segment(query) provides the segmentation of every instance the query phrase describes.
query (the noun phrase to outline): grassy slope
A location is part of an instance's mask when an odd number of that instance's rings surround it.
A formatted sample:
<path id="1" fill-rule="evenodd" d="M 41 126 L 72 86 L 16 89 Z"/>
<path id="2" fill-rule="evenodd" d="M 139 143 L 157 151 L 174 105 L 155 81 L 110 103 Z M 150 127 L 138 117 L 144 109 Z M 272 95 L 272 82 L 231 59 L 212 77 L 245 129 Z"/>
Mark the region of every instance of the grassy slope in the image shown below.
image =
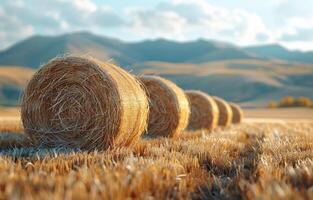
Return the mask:
<path id="1" fill-rule="evenodd" d="M 313 184 L 313 137 L 312 132 L 313 124 L 298 124 L 294 123 L 278 124 L 257 124 L 250 123 L 235 126 L 225 130 L 217 130 L 209 135 L 204 135 L 200 132 L 188 132 L 176 139 L 166 139 L 142 140 L 134 148 L 116 149 L 105 152 L 93 152 L 89 153 L 63 149 L 34 149 L 25 143 L 23 148 L 19 145 L 22 135 L 11 135 L 1 134 L 0 181 L 1 188 L 0 195 L 4 198 L 18 198 L 22 196 L 26 198 L 69 198 L 82 199 L 93 198 L 116 199 L 137 198 L 142 199 L 153 198 L 160 199 L 171 198 L 178 199 L 192 198 L 196 199 L 229 198 L 244 198 L 253 199 L 258 198 L 269 199 L 288 198 L 292 199 L 299 198 L 313 198 L 312 188 Z M 11 150 L 12 146 L 20 146 Z"/>
<path id="2" fill-rule="evenodd" d="M 193 88 L 203 90 L 213 95 L 221 96 L 229 100 L 245 103 L 242 105 L 251 106 L 266 105 L 267 101 L 271 99 L 279 99 L 283 96 L 289 95 L 300 96 L 307 96 L 313 98 L 313 78 L 313 65 L 294 63 L 288 63 L 280 61 L 241 60 L 230 60 L 228 61 L 220 61 L 201 64 L 181 64 L 158 62 L 148 62 L 143 65 L 138 66 L 139 73 L 146 74 L 156 74 L 164 76 L 173 80 L 179 85 L 188 89 Z"/>
<path id="3" fill-rule="evenodd" d="M 25 86 L 27 82 L 33 74 L 34 72 L 35 71 L 29 68 L 17 66 L 0 66 L 0 82 L 2 83 L 6 83 L 10 82 L 15 84 L 18 86 Z"/>
<path id="4" fill-rule="evenodd" d="M 0 107 L 0 118 L 13 117 L 18 117 L 19 119 L 20 115 L 20 107 Z"/>
<path id="5" fill-rule="evenodd" d="M 28 80 L 30 79 L 34 72 L 34 70 L 30 69 L 31 68 L 12 66 L 0 66 L 0 103 L 1 105 L 10 106 L 14 106 L 19 104 L 19 100 L 21 93 L 22 90 L 25 86 Z"/>
<path id="6" fill-rule="evenodd" d="M 212 95 L 220 96 L 230 101 L 241 102 L 243 106 L 249 107 L 262 106 L 266 105 L 268 100 L 277 100 L 284 96 L 290 95 L 295 96 L 307 96 L 313 99 L 313 65 L 294 63 L 288 63 L 280 61 L 269 61 L 253 60 L 237 60 L 219 61 L 200 64 L 184 64 L 160 62 L 148 62 L 129 66 L 127 68 L 136 74 L 155 74 L 163 76 L 172 80 L 185 89 L 200 89 Z M 0 99 L 3 99 L 5 105 L 11 102 L 13 106 L 18 103 L 19 95 L 26 82 L 35 71 L 28 68 L 10 67 L 0 66 Z M 80 49 L 79 46 L 71 46 L 72 49 Z"/>
<path id="7" fill-rule="evenodd" d="M 244 111 L 246 119 L 247 118 L 260 118 L 265 119 L 294 120 L 312 120 L 313 122 L 313 109 L 307 108 L 276 108 L 274 109 L 263 108 L 259 109 L 245 109 Z"/>

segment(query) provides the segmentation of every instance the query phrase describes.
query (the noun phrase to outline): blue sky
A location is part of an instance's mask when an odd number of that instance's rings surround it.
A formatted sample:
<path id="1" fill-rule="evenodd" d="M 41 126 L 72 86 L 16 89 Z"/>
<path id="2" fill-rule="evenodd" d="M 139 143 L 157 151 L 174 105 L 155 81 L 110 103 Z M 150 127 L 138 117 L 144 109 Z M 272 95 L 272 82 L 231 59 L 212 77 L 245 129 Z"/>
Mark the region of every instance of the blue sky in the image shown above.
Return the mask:
<path id="1" fill-rule="evenodd" d="M 291 49 L 313 50 L 313 0 L 225 0 L 141 0 L 129 0 L 125 1 L 111 0 L 102 1 L 96 0 L 0 0 L 0 49 L 6 48 L 18 41 L 33 35 L 57 35 L 75 31 L 86 30 L 101 35 L 119 38 L 123 40 L 132 41 L 147 39 L 164 38 L 181 41 L 194 40 L 200 38 L 218 40 L 232 43 L 241 46 L 275 43 L 281 44 Z"/>

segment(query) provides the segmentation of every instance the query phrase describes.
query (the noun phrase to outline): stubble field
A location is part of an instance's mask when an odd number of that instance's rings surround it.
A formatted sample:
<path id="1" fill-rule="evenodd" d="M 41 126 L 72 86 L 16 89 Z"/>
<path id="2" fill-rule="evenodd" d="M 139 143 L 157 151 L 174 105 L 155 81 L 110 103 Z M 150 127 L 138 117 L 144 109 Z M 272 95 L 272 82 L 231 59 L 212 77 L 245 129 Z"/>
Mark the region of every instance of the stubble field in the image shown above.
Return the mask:
<path id="1" fill-rule="evenodd" d="M 313 121 L 308 120 L 302 121 L 282 120 L 269 122 L 255 121 L 248 119 L 239 125 L 234 125 L 228 128 L 220 128 L 211 133 L 202 131 L 192 132 L 185 132 L 179 137 L 175 139 L 143 139 L 131 148 L 111 149 L 105 152 L 84 152 L 77 149 L 50 149 L 34 148 L 25 138 L 18 120 L 12 114 L 11 118 L 3 117 L 0 122 L 1 133 L 0 138 L 0 198 L 55 199 L 197 199 L 313 199 Z"/>

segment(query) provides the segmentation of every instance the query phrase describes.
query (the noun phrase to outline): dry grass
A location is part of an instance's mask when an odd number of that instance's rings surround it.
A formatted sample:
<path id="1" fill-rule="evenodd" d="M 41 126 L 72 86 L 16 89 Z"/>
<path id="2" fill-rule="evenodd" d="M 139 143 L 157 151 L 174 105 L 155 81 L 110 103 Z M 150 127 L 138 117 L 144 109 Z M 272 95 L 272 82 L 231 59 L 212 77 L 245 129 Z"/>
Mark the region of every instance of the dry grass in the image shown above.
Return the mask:
<path id="1" fill-rule="evenodd" d="M 233 114 L 231 106 L 224 100 L 218 97 L 216 97 L 214 96 L 213 98 L 216 103 L 218 107 L 219 113 L 218 125 L 221 126 L 227 127 L 227 126 L 231 125 L 232 121 Z"/>
<path id="2" fill-rule="evenodd" d="M 24 131 L 24 127 L 23 129 L 22 123 L 20 119 L 20 117 L 0 117 L 0 132 L 11 133 L 23 133 Z"/>
<path id="3" fill-rule="evenodd" d="M 186 90 L 185 93 L 188 99 L 190 106 L 190 114 L 188 128 L 190 130 L 200 130 L 202 129 L 213 130 L 218 126 L 219 114 L 219 110 L 217 105 L 212 97 L 205 93 L 200 91 L 190 90 Z"/>
<path id="4" fill-rule="evenodd" d="M 21 120 L 20 119 L 20 108 L 16 107 L 0 107 L 0 132 L 3 133 L 23 133 L 24 131 Z"/>
<path id="5" fill-rule="evenodd" d="M 0 117 L 5 117 L 3 118 L 10 117 L 19 117 L 20 115 L 20 108 L 18 107 L 0 107 Z"/>
<path id="6" fill-rule="evenodd" d="M 147 74 L 157 74 L 161 75 L 166 74 L 187 74 L 185 75 L 193 74 L 197 75 L 202 76 L 213 74 L 238 74 L 250 76 L 257 80 L 262 80 L 270 83 L 274 85 L 280 84 L 272 77 L 281 77 L 287 75 L 307 74 L 312 73 L 312 64 L 300 64 L 294 63 L 292 64 L 280 61 L 273 61 L 251 60 L 245 60 L 235 59 L 237 60 L 217 61 L 199 64 L 189 63 L 172 63 L 156 61 L 150 61 L 145 63 L 145 67 L 140 73 Z M 258 69 L 256 72 L 255 65 Z"/>
<path id="7" fill-rule="evenodd" d="M 148 135 L 154 137 L 158 136 L 171 137 L 176 137 L 187 127 L 190 111 L 188 100 L 183 90 L 174 83 L 166 79 L 156 76 L 143 76 L 138 78 L 142 82 L 146 89 L 146 93 L 149 98 L 149 114 L 148 127 L 147 131 Z"/>
<path id="8" fill-rule="evenodd" d="M 232 111 L 232 123 L 237 124 L 237 123 L 241 123 L 243 119 L 244 116 L 242 108 L 238 105 L 234 103 L 229 103 L 230 106 Z"/>
<path id="9" fill-rule="evenodd" d="M 292 121 L 296 120 L 298 121 L 302 121 L 310 119 L 312 120 L 313 118 L 313 109 L 303 108 L 283 108 L 273 109 L 263 108 L 259 108 L 257 109 L 245 109 L 244 112 L 245 118 L 265 118 L 270 119 L 268 118 L 275 119 L 282 119 L 286 120 L 287 119 Z"/>
<path id="10" fill-rule="evenodd" d="M 143 89 L 137 80 L 121 68 L 107 62 L 102 62 L 91 58 L 71 57 L 65 57 L 63 58 L 57 58 L 52 60 L 35 73 L 25 89 L 22 100 L 21 111 L 21 117 L 25 132 L 36 146 L 57 147 L 76 147 L 89 150 L 97 149 L 102 150 L 114 146 L 128 146 L 134 144 L 145 130 L 147 125 L 148 111 L 148 100 Z"/>
<path id="11" fill-rule="evenodd" d="M 227 129 L 218 129 L 208 135 L 204 132 L 184 132 L 179 138 L 171 139 L 165 138 L 142 140 L 136 145 L 130 148 L 111 149 L 105 152 L 84 152 L 78 149 L 39 149 L 31 147 L 27 142 L 23 142 L 23 134 L 1 134 L 0 196 L 5 199 L 9 198 L 56 199 L 100 199 L 124 199 L 128 198 L 149 199 L 288 199 L 309 199 L 313 197 L 313 123 L 289 123 L 273 124 L 261 123 L 257 124 L 249 123 L 244 123 Z"/>
<path id="12" fill-rule="evenodd" d="M 1 66 L 0 69 L 0 84 L 5 84 L 12 83 L 17 85 L 23 87 L 25 86 L 27 82 L 31 77 L 34 73 L 34 70 L 29 68 L 24 67 L 10 66 Z"/>

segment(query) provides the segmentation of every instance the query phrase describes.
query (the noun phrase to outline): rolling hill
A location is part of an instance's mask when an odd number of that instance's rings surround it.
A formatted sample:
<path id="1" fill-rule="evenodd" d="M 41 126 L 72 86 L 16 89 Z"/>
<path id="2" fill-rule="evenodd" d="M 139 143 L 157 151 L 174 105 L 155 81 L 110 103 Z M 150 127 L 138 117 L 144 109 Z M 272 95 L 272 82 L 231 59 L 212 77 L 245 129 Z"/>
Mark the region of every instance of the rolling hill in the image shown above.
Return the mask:
<path id="1" fill-rule="evenodd" d="M 19 102 L 21 94 L 22 89 L 24 88 L 28 80 L 30 79 L 34 72 L 34 70 L 30 69 L 31 68 L 12 66 L 0 66 L 0 105 L 5 106 L 14 106 L 19 104 Z"/>
<path id="2" fill-rule="evenodd" d="M 139 74 L 157 74 L 169 78 L 185 89 L 200 89 L 213 95 L 217 95 L 232 101 L 240 102 L 247 106 L 256 106 L 263 105 L 270 99 L 278 99 L 285 95 L 306 96 L 313 98 L 313 52 L 290 51 L 279 45 L 271 45 L 248 47 L 242 48 L 226 43 L 200 39 L 195 41 L 185 42 L 170 41 L 165 39 L 149 40 L 138 42 L 128 42 L 96 35 L 86 32 L 78 32 L 56 36 L 34 36 L 18 43 L 10 48 L 0 52 L 0 65 L 6 65 L 0 67 L 0 105 L 13 105 L 18 104 L 18 98 L 22 89 L 25 85 L 26 81 L 37 68 L 54 57 L 66 54 L 92 56 L 102 60 L 107 60 L 117 63 L 127 70 Z M 26 66 L 30 68 L 14 67 L 12 66 Z"/>
<path id="3" fill-rule="evenodd" d="M 313 65 L 305 64 L 291 64 L 287 62 L 275 61 L 247 60 L 238 60 L 218 61 L 199 64 L 180 64 L 160 62 L 145 62 L 139 73 L 146 74 L 157 74 L 169 78 L 185 89 L 198 89 L 214 95 L 220 96 L 232 101 L 240 102 L 246 106 L 254 106 L 265 105 L 269 99 L 278 100 L 282 97 L 287 95 L 298 96 L 307 96 L 313 99 Z"/>
<path id="4" fill-rule="evenodd" d="M 311 51 L 307 52 L 297 51 L 291 51 L 279 45 L 275 44 L 270 44 L 272 45 L 255 46 L 244 48 L 244 50 L 250 53 L 252 53 L 266 59 L 277 59 L 289 61 L 294 62 L 309 63 L 313 63 L 313 52 Z"/>
<path id="5" fill-rule="evenodd" d="M 124 66 L 132 65 L 135 63 L 141 63 L 147 61 L 163 61 L 177 63 L 192 62 L 199 63 L 217 60 L 234 59 L 246 59 L 255 57 L 232 45 L 212 41 L 200 40 L 189 42 L 178 42 L 161 39 L 155 40 L 150 40 L 134 43 L 128 43 L 118 40 L 96 35 L 86 32 L 80 32 L 58 36 L 34 36 L 19 43 L 0 53 L 0 64 L 5 65 L 16 65 L 37 68 L 41 65 L 57 55 L 70 54 L 89 55 L 104 60 L 112 60 Z"/>

